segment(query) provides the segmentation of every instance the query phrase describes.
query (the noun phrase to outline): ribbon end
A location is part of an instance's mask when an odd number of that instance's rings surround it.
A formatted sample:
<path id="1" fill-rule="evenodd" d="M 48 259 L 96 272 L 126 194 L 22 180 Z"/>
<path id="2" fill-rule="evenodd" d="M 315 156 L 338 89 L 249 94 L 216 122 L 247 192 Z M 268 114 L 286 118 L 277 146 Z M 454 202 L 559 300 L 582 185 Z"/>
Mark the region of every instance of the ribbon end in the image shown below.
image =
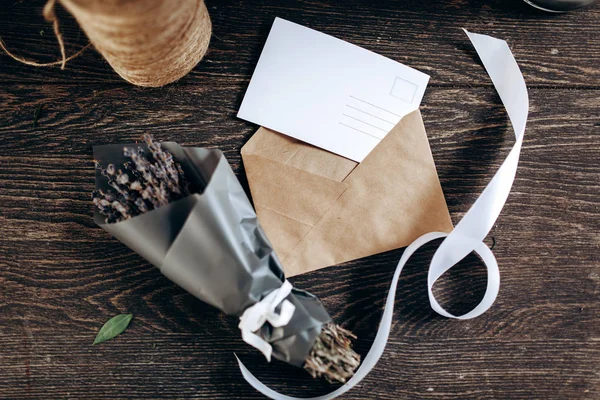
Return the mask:
<path id="1" fill-rule="evenodd" d="M 272 352 L 272 348 L 270 345 L 268 348 L 264 349 L 263 353 L 268 363 L 272 362 L 271 361 Z"/>

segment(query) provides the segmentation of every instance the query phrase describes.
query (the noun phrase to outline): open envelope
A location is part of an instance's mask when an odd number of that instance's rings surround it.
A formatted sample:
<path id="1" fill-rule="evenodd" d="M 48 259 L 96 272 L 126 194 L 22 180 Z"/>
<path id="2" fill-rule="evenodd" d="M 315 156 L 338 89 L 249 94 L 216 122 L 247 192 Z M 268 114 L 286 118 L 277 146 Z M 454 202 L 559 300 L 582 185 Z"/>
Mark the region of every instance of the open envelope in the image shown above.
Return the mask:
<path id="1" fill-rule="evenodd" d="M 360 164 L 340 156 L 261 127 L 245 145 L 241 152 L 254 204 L 261 224 L 283 264 L 287 277 L 394 249 L 406 246 L 422 234 L 433 231 L 449 232 L 453 227 L 437 173 L 420 112 L 417 110 L 405 116 Z"/>

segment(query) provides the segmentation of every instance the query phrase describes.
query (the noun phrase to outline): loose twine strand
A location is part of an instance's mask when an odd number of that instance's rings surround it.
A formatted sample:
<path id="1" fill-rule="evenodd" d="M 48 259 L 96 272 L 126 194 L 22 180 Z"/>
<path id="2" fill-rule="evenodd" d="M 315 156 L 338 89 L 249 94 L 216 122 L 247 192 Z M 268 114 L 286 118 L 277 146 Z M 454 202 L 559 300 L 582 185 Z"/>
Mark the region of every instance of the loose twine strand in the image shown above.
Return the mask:
<path id="1" fill-rule="evenodd" d="M 57 61 L 45 63 L 36 62 L 16 55 L 8 50 L 3 40 L 0 37 L 0 47 L 8 56 L 17 61 L 30 66 L 42 67 L 60 65 L 62 70 L 64 70 L 67 62 L 77 57 L 84 52 L 87 48 L 91 46 L 91 42 L 76 53 L 66 58 L 66 52 L 63 38 L 61 33 L 58 19 L 54 11 L 56 0 L 48 0 L 43 10 L 43 15 L 45 20 L 52 23 L 55 36 L 58 42 L 62 58 Z"/>

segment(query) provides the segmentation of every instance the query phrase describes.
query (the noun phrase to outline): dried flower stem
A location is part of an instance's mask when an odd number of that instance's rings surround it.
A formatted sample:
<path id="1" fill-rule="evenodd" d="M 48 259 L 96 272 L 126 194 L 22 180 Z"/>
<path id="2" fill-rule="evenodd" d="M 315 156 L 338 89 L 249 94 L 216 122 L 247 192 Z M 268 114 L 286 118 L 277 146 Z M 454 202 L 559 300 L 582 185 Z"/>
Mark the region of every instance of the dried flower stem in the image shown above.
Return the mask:
<path id="1" fill-rule="evenodd" d="M 333 323 L 329 323 L 323 326 L 320 334 L 312 348 L 306 361 L 304 367 L 314 378 L 319 377 L 323 377 L 331 383 L 339 382 L 344 383 L 353 376 L 360 363 L 360 357 L 351 347 L 351 339 L 356 339 L 356 336 L 351 332 Z"/>

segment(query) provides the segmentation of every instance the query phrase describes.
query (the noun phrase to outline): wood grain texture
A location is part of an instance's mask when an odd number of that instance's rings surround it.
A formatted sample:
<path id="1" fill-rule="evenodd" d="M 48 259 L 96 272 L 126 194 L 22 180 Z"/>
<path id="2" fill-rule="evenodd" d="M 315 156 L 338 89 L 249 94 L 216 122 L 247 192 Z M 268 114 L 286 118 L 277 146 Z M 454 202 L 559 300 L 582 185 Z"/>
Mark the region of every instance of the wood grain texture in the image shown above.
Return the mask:
<path id="1" fill-rule="evenodd" d="M 433 78 L 421 108 L 443 188 L 455 223 L 466 212 L 503 160 L 513 142 L 505 111 L 459 27 L 508 39 L 530 86 L 531 112 L 517 178 L 507 204 L 492 233 L 503 280 L 499 298 L 492 309 L 477 319 L 466 321 L 446 320 L 429 309 L 426 291 L 426 268 L 436 244 L 417 252 L 400 279 L 391 340 L 380 363 L 370 376 L 344 399 L 596 399 L 600 397 L 600 89 L 600 7 L 553 17 L 528 9 L 517 0 L 391 1 L 211 1 L 207 2 L 216 28 L 209 57 L 181 81 L 162 89 L 140 89 L 122 82 L 93 50 L 71 63 L 67 70 L 26 68 L 0 54 L 0 378 L 0 399 L 69 398 L 261 398 L 239 375 L 232 352 L 238 353 L 260 379 L 289 394 L 305 396 L 326 393 L 330 386 L 280 362 L 270 365 L 240 340 L 237 322 L 197 300 L 164 278 L 157 270 L 93 224 L 90 193 L 93 187 L 92 145 L 138 140 L 144 131 L 185 145 L 221 147 L 245 185 L 239 150 L 257 127 L 237 119 L 236 113 L 274 16 L 281 16 L 327 32 L 428 72 Z M 293 284 L 319 295 L 336 321 L 358 333 L 357 350 L 364 355 L 372 343 L 390 281 L 401 249 L 293 278 Z M 9 2 L 0 15 L 0 36 L 26 56 L 47 59 L 56 50 L 51 32 L 29 2 Z M 467 311 L 481 298 L 487 276 L 475 257 L 470 256 L 435 285 L 436 294 L 452 312 Z M 135 314 L 126 333 L 99 346 L 90 346 L 104 321 L 123 311 Z M 62 12 L 64 33 L 72 51 L 86 42 L 75 24 Z M 33 113 L 40 107 L 37 124 Z"/>
<path id="2" fill-rule="evenodd" d="M 407 0 L 400 2 L 384 0 L 317 1 L 300 0 L 222 0 L 206 2 L 215 28 L 210 49 L 204 62 L 182 80 L 182 84 L 205 85 L 207 80 L 216 80 L 227 86 L 233 77 L 249 80 L 273 20 L 277 16 L 317 29 L 409 65 L 431 75 L 431 85 L 460 86 L 489 85 L 489 78 L 473 61 L 474 52 L 461 28 L 507 39 L 530 86 L 554 86 L 600 87 L 600 74 L 598 70 L 600 38 L 597 32 L 600 4 L 593 5 L 585 11 L 568 14 L 548 15 L 526 5 L 520 0 Z M 10 48 L 22 56 L 42 61 L 52 61 L 58 59 L 59 51 L 50 25 L 42 19 L 41 10 L 45 1 L 1 0 L 7 4 L 0 16 L 0 35 Z M 0 82 L 62 83 L 69 84 L 94 83 L 119 83 L 123 82 L 97 52 L 91 50 L 69 63 L 65 72 L 57 68 L 39 68 L 23 66 L 1 54 L 0 59 L 3 67 L 0 73 Z M 89 42 L 72 18 L 64 12 L 58 12 L 69 54 L 73 54 Z"/>

